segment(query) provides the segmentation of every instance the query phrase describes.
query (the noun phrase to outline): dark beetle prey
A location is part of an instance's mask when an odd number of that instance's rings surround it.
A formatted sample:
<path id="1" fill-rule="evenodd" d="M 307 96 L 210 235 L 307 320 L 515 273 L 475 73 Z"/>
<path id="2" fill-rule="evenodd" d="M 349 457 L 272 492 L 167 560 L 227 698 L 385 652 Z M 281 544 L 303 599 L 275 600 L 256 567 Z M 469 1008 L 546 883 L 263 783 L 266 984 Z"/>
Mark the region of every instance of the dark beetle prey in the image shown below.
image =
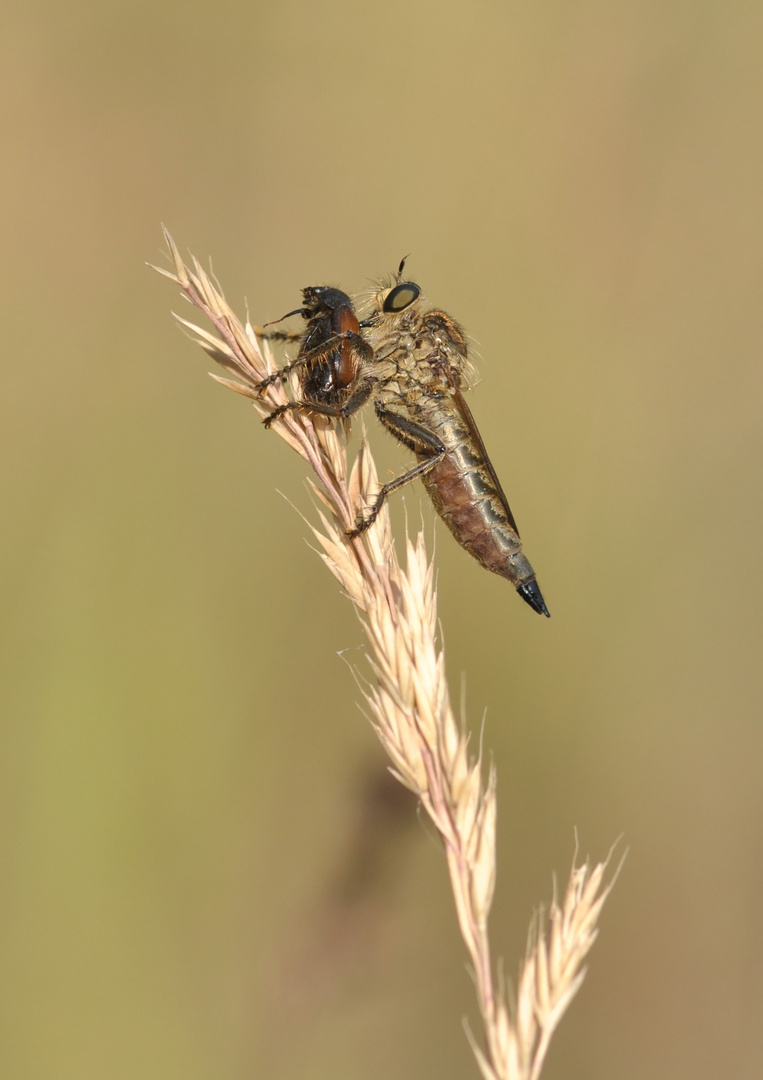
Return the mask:
<path id="1" fill-rule="evenodd" d="M 550 616 L 532 568 L 523 551 L 516 524 L 463 393 L 471 372 L 464 332 L 452 317 L 439 309 L 427 309 L 418 284 L 402 280 L 403 260 L 394 283 L 377 291 L 370 315 L 359 324 L 349 297 L 339 290 L 321 286 L 304 290 L 302 314 L 307 324 L 296 359 L 269 378 L 268 383 L 299 366 L 301 398 L 275 410 L 265 421 L 267 425 L 290 408 L 300 408 L 328 416 L 347 418 L 371 398 L 380 422 L 418 457 L 416 466 L 382 486 L 372 506 L 360 516 L 349 536 L 357 537 L 374 522 L 389 493 L 420 477 L 436 509 L 460 545 L 489 570 L 508 578 L 535 612 Z"/>
<path id="2" fill-rule="evenodd" d="M 300 313 L 307 324 L 303 334 L 272 333 L 262 336 L 301 341 L 296 359 L 271 375 L 259 385 L 260 393 L 274 382 L 285 379 L 291 371 L 298 369 L 301 399 L 279 407 L 265 419 L 266 427 L 290 409 L 301 408 L 331 416 L 348 416 L 367 400 L 371 387 L 360 373 L 373 361 L 372 349 L 360 334 L 360 326 L 351 300 L 343 291 L 327 286 L 303 288 L 303 307 L 284 315 L 280 321 Z"/>

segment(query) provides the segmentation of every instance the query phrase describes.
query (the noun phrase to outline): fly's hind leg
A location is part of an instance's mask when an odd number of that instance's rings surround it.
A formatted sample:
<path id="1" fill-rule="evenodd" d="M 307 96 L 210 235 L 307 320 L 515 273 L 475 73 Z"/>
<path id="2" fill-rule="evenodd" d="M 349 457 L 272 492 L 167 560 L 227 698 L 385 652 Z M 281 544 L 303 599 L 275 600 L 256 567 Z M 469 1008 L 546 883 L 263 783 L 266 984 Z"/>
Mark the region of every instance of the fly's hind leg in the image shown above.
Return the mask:
<path id="1" fill-rule="evenodd" d="M 380 420 L 401 442 L 423 458 L 418 464 L 400 476 L 382 486 L 373 503 L 366 511 L 359 512 L 354 529 L 347 532 L 347 536 L 351 539 L 357 538 L 373 524 L 381 510 L 389 494 L 412 481 L 424 475 L 442 460 L 447 451 L 440 439 L 425 427 L 377 404 L 376 411 Z"/>

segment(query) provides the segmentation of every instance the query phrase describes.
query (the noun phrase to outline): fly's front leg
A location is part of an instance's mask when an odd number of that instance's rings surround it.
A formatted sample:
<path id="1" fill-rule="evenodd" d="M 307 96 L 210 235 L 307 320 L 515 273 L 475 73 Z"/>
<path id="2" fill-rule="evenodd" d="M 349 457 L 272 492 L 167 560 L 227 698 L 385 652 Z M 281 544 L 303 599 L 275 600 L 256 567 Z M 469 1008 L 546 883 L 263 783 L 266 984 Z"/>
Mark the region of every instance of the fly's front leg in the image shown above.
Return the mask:
<path id="1" fill-rule="evenodd" d="M 285 382 L 289 374 L 296 369 L 312 362 L 317 362 L 329 356 L 335 349 L 337 345 L 337 338 L 332 338 L 325 344 L 313 350 L 300 351 L 296 358 L 272 373 L 259 383 L 257 387 L 258 392 L 263 395 L 268 388 L 278 382 Z M 274 332 L 267 337 L 284 340 L 302 340 L 304 335 L 298 334 L 289 337 L 279 332 Z"/>
<path id="2" fill-rule="evenodd" d="M 358 387 L 342 405 L 335 405 L 307 399 L 292 401 L 278 407 L 262 421 L 268 429 L 273 422 L 291 410 L 300 410 L 332 418 L 347 419 L 367 401 L 372 392 L 374 385 L 374 381 L 369 379 Z"/>
<path id="3" fill-rule="evenodd" d="M 405 473 L 382 486 L 370 508 L 364 512 L 359 512 L 355 528 L 346 534 L 351 539 L 358 537 L 374 523 L 389 494 L 410 482 L 424 475 L 442 460 L 447 451 L 440 439 L 425 427 L 377 404 L 376 411 L 380 420 L 401 442 L 424 459 Z"/>
<path id="4" fill-rule="evenodd" d="M 300 367 L 317 364 L 329 359 L 346 341 L 362 362 L 369 362 L 373 357 L 373 351 L 361 335 L 353 331 L 346 331 L 334 335 L 318 346 L 301 351 L 295 359 L 269 375 L 256 386 L 261 395 L 271 386 L 280 381 L 284 383 L 290 373 Z M 304 335 L 297 334 L 293 336 L 280 335 L 282 340 L 302 340 Z M 279 331 L 270 335 L 259 335 L 279 338 Z"/>
<path id="5" fill-rule="evenodd" d="M 285 382 L 289 374 L 297 368 L 302 366 L 306 363 L 308 358 L 304 356 L 299 356 L 294 360 L 288 363 L 283 367 L 273 372 L 258 384 L 256 388 L 258 392 L 261 396 L 273 385 L 279 382 Z"/>

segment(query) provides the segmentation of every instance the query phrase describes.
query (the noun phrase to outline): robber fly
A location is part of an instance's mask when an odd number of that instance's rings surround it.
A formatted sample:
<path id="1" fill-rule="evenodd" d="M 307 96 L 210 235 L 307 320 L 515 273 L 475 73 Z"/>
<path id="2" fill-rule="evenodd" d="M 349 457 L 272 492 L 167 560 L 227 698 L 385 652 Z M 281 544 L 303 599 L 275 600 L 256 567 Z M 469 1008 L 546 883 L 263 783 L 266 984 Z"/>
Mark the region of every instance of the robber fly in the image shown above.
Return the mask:
<path id="1" fill-rule="evenodd" d="M 516 524 L 463 394 L 471 369 L 464 332 L 453 318 L 439 309 L 426 310 L 419 285 L 402 279 L 403 259 L 394 286 L 379 289 L 371 315 L 360 324 L 348 296 L 335 288 L 319 287 L 303 290 L 304 307 L 290 314 L 302 313 L 307 325 L 296 360 L 269 378 L 269 383 L 300 366 L 301 398 L 275 410 L 266 420 L 267 425 L 291 408 L 303 409 L 328 416 L 347 418 L 371 398 L 380 421 L 396 438 L 414 452 L 419 461 L 412 469 L 382 486 L 372 506 L 360 517 L 348 535 L 356 538 L 374 522 L 389 494 L 419 476 L 437 511 L 460 544 L 486 568 L 509 579 L 526 602 L 538 613 L 550 616 L 530 564 L 523 552 Z"/>
<path id="2" fill-rule="evenodd" d="M 374 520 L 389 492 L 420 476 L 436 510 L 460 544 L 487 569 L 509 579 L 526 602 L 539 614 L 550 616 L 531 565 L 523 552 L 516 523 L 463 393 L 471 373 L 465 333 L 453 317 L 438 309 L 427 309 L 420 288 L 414 282 L 402 280 L 403 259 L 394 286 L 380 289 L 374 300 L 374 311 L 363 323 L 366 339 L 374 350 L 374 373 L 378 381 L 373 393 L 377 416 L 393 435 L 416 454 L 419 463 L 402 476 L 385 485 L 358 527 L 362 531 Z"/>

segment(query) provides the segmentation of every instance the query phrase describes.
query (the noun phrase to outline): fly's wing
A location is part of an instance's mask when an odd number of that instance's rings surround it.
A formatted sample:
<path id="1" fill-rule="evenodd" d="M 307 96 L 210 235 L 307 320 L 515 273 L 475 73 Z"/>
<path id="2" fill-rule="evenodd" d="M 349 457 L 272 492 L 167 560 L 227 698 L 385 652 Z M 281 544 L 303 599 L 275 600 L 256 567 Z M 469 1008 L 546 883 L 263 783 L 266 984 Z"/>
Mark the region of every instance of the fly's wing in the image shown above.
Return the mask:
<path id="1" fill-rule="evenodd" d="M 493 482 L 501 500 L 509 522 L 519 538 L 519 532 L 517 526 L 506 497 L 487 452 L 483 441 L 472 414 L 459 387 L 451 382 L 450 388 L 460 412 L 469 429 L 475 443 L 482 455 L 487 470 Z"/>

